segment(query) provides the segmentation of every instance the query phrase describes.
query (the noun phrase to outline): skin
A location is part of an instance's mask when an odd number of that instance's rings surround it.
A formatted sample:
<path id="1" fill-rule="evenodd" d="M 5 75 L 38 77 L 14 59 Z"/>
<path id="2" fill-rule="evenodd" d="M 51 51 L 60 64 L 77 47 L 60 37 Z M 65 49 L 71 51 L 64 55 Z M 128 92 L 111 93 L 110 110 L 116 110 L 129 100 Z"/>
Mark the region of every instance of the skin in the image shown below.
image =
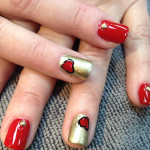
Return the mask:
<path id="1" fill-rule="evenodd" d="M 150 23 L 148 13 L 146 7 L 146 1 L 136 0 L 128 0 L 128 4 L 125 0 L 119 1 L 121 0 L 111 1 L 113 0 L 100 1 L 96 0 L 93 2 L 87 0 L 83 2 L 94 5 L 108 13 L 117 21 L 129 26 L 130 32 L 128 37 L 124 44 L 125 50 L 125 58 L 127 69 L 127 91 L 130 99 L 137 107 L 145 107 L 139 103 L 138 94 L 138 88 L 143 83 L 149 83 L 149 66 L 150 62 L 149 58 L 150 40 L 150 28 L 149 30 Z M 107 49 L 114 44 L 103 41 L 99 41 L 94 36 L 93 39 L 96 41 L 93 43 L 88 39 L 81 40 L 79 52 L 84 55 L 74 54 L 85 58 L 85 56 L 93 62 L 93 70 L 87 80 L 81 83 L 73 84 L 71 90 L 69 101 L 66 112 L 62 132 L 63 138 L 66 143 L 72 147 L 79 148 L 80 146 L 69 143 L 68 140 L 69 130 L 73 119 L 76 115 L 81 113 L 89 116 L 91 124 L 88 144 L 91 142 L 94 135 L 95 128 L 98 114 L 100 101 L 103 91 L 108 67 L 112 52 L 112 49 Z M 1 138 L 3 142 L 10 123 L 15 117 L 23 117 L 30 120 L 31 126 L 30 134 L 27 143 L 27 147 L 31 144 L 37 129 L 45 105 L 53 89 L 56 80 L 41 73 L 46 74 L 45 70 L 39 74 L 39 68 L 35 71 L 28 68 L 28 64 L 24 69 L 21 74 L 17 87 L 9 105 L 1 127 Z M 51 24 L 43 20 L 33 20 L 39 23 L 48 26 L 46 27 L 42 26 L 39 31 L 38 34 L 62 46 L 68 48 L 72 47 L 74 40 L 72 37 L 55 32 L 52 30 L 63 32 L 57 24 L 57 29 Z M 0 1 L 0 10 L 9 13 L 5 16 L 8 18 L 10 11 L 13 17 L 26 18 L 29 10 L 21 11 L 17 17 L 15 13 L 22 9 L 22 4 L 17 3 L 20 1 L 15 0 L 10 9 L 7 1 Z M 1 58 L 0 65 L 3 67 L 0 70 L 3 80 L 3 87 L 16 66 L 15 65 Z M 36 32 L 37 30 L 38 24 L 33 25 L 33 24 L 20 22 L 16 24 L 20 24 L 29 30 Z M 63 28 L 65 34 L 73 35 L 82 39 L 83 35 L 74 35 L 75 32 L 67 28 Z M 14 58 L 3 57 L 6 55 L 0 53 L 1 57 L 13 62 Z M 19 9 L 14 9 L 17 4 L 21 5 Z M 100 42 L 102 45 L 98 45 L 100 48 L 94 46 Z M 34 15 L 32 16 L 28 19 L 34 18 Z M 90 37 L 88 34 L 84 37 Z M 61 51 L 67 50 L 65 48 Z"/>

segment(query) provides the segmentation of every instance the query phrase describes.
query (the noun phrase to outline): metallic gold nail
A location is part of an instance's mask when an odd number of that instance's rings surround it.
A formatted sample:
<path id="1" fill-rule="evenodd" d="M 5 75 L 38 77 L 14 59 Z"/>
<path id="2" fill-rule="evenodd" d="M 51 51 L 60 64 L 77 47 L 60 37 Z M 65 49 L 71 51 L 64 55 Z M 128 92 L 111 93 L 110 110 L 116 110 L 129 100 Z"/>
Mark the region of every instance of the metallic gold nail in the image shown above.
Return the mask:
<path id="1" fill-rule="evenodd" d="M 92 63 L 90 61 L 76 57 L 68 56 L 69 55 L 65 55 L 61 57 L 60 60 L 60 65 L 62 70 L 70 74 L 74 75 L 74 76 L 79 78 L 83 80 L 85 80 L 89 75 L 92 69 Z"/>
<path id="2" fill-rule="evenodd" d="M 87 146 L 88 142 L 88 138 L 89 122 L 89 118 L 86 116 L 82 114 L 80 115 L 79 115 L 73 120 L 72 125 L 70 130 L 69 139 L 68 138 L 69 142 L 70 142 L 74 144 L 77 144 L 83 146 Z"/>

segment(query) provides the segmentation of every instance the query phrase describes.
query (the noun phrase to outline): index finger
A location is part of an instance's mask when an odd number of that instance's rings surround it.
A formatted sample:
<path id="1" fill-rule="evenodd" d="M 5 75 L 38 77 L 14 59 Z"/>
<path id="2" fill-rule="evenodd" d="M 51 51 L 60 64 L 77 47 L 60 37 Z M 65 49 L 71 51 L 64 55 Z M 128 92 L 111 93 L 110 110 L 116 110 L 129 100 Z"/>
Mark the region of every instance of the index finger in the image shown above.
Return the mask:
<path id="1" fill-rule="evenodd" d="M 123 43 L 126 38 L 128 34 L 128 27 L 120 24 L 114 23 L 113 19 L 108 15 L 104 12 L 93 6 L 88 5 L 80 1 L 76 0 L 69 0 L 71 1 L 65 0 L 60 1 L 48 0 L 0 0 L 0 9 L 2 13 L 3 14 L 12 15 L 17 17 L 21 17 L 32 20 L 49 28 L 55 31 L 65 34 L 77 37 L 97 47 L 106 48 L 112 48 L 118 45 L 115 43 Z"/>
<path id="2" fill-rule="evenodd" d="M 0 17 L 0 56 L 5 59 L 10 61 L 16 64 L 33 69 L 44 74 L 55 78 L 74 83 L 76 83 L 86 79 L 90 73 L 92 69 L 92 63 L 86 59 L 86 57 L 81 54 L 78 53 L 64 47 L 58 45 L 32 32 L 19 26 L 14 24 L 7 20 L 2 17 Z"/>

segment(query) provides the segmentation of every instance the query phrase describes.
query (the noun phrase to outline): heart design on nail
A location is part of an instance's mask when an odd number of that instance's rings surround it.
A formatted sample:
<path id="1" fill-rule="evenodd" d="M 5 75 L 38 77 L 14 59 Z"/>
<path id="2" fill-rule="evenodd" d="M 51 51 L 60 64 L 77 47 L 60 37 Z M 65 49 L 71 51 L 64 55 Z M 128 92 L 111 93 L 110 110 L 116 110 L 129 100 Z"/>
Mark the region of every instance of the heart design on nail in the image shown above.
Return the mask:
<path id="1" fill-rule="evenodd" d="M 78 123 L 80 126 L 86 128 L 84 129 L 88 131 L 89 127 L 89 121 L 88 117 L 82 117 L 78 122 Z"/>
<path id="2" fill-rule="evenodd" d="M 69 73 L 73 73 L 74 71 L 74 61 L 70 59 L 67 59 L 61 66 L 65 71 Z"/>

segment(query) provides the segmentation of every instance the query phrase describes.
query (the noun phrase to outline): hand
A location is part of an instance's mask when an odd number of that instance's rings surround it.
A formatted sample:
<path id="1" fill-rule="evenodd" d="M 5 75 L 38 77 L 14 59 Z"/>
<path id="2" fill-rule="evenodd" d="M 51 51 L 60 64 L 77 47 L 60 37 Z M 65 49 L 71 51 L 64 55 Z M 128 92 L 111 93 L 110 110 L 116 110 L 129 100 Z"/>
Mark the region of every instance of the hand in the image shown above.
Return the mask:
<path id="1" fill-rule="evenodd" d="M 63 138 L 66 143 L 72 147 L 81 147 L 77 144 L 88 145 L 92 141 L 94 134 L 100 102 L 104 86 L 107 71 L 109 62 L 111 57 L 112 50 L 108 50 L 100 49 L 94 47 L 87 43 L 82 41 L 80 45 L 79 51 L 93 61 L 93 66 L 96 66 L 96 68 L 90 76 L 92 78 L 84 82 L 79 84 L 74 84 L 71 89 L 70 99 L 68 104 L 63 127 Z M 129 97 L 133 104 L 139 107 L 147 106 L 143 104 L 143 100 L 139 96 L 141 91 L 143 93 L 143 90 L 139 91 L 139 87 L 144 83 L 150 84 L 149 73 L 149 64 L 150 58 L 149 54 L 150 44 L 150 31 L 149 27 L 150 25 L 150 21 L 146 5 L 146 1 L 134 0 L 129 0 L 128 2 L 125 0 L 119 1 L 121 0 L 112 1 L 114 0 L 106 0 L 104 1 L 85 1 L 89 3 L 93 3 L 92 2 L 100 8 L 109 14 L 119 22 L 121 21 L 125 25 L 129 26 L 130 31 L 127 39 L 124 44 L 125 50 L 125 58 L 127 66 L 127 90 Z M 84 114 L 89 117 L 90 123 L 88 140 L 88 144 L 84 141 L 79 140 L 79 137 L 81 138 L 83 134 L 77 137 L 73 131 L 69 139 L 71 124 L 75 117 L 80 114 Z M 150 100 L 149 96 L 145 96 L 150 94 L 148 91 L 143 94 L 143 96 L 146 100 L 145 104 L 149 104 Z"/>
<path id="2" fill-rule="evenodd" d="M 91 115 L 92 117 L 89 117 L 93 119 L 90 119 L 90 120 L 93 120 L 93 122 L 92 122 L 92 127 L 90 128 L 90 130 L 95 131 L 93 130 L 94 129 L 93 124 L 96 124 L 96 121 L 95 121 L 96 117 L 95 116 L 93 117 L 93 115 Z M 69 118 L 67 117 L 65 117 L 68 118 L 67 120 L 69 121 L 66 123 L 66 121 L 65 121 L 65 124 L 68 124 L 68 126 L 70 126 L 69 122 L 71 122 L 72 119 Z M 104 52 L 102 49 L 101 54 L 104 54 L 103 56 L 105 56 L 105 58 L 107 58 L 107 55 L 105 53 L 102 53 L 102 52 Z M 66 134 L 65 134 L 64 139 L 66 139 L 68 142 Z M 105 62 L 105 63 L 103 62 L 103 59 L 101 63 L 104 63 L 104 64 L 106 63 L 107 64 L 108 61 Z M 103 78 L 103 72 L 102 72 L 102 79 L 99 80 L 105 79 Z M 89 135 L 89 138 L 92 139 L 92 136 Z M 88 110 L 86 111 L 86 115 L 89 111 Z M 99 98 L 98 98 L 98 101 L 95 101 L 99 103 Z M 85 97 L 82 97 L 82 94 L 81 94 L 81 97 L 84 100 L 83 98 Z M 66 113 L 66 116 L 69 116 L 67 115 L 68 113 Z M 73 98 L 76 95 L 74 94 Z M 73 116 L 70 114 L 72 117 L 73 118 L 74 115 Z M 74 107 L 70 107 L 70 108 L 74 108 Z M 105 66 L 106 67 L 106 70 L 107 70 L 107 67 Z M 84 84 L 83 84 L 83 87 L 84 87 Z M 72 100 L 69 100 L 73 102 Z M 91 102 L 90 104 L 94 102 Z M 87 46 L 86 48 L 88 48 Z M 103 68 L 101 70 L 103 70 Z M 88 81 L 86 81 L 87 83 Z M 95 108 L 97 108 L 96 106 Z M 93 47 L 92 47 L 93 50 Z M 100 66 L 103 67 L 103 66 Z M 94 94 L 91 94 L 94 95 Z M 92 132 L 89 132 L 92 133 Z M 85 45 L 84 46 L 85 47 Z M 90 86 L 90 87 L 92 87 Z M 86 101 L 86 99 L 85 100 Z M 95 104 L 95 105 L 97 105 Z M 78 107 L 78 108 L 80 108 Z M 63 131 L 65 130 L 65 129 Z M 96 50 L 97 50 L 97 49 Z M 88 52 L 89 53 L 89 52 Z M 109 56 L 109 55 L 108 55 Z M 110 58 L 110 57 L 109 57 Z M 109 59 L 108 60 L 109 60 Z M 106 71 L 107 72 L 107 71 Z M 92 76 L 92 75 L 91 75 Z M 99 85 L 98 85 L 99 86 Z M 83 90 L 84 91 L 84 90 Z M 96 92 L 97 93 L 97 92 Z M 85 93 L 86 94 L 86 93 Z M 88 95 L 89 95 L 89 94 Z M 86 95 L 85 96 L 86 96 Z M 75 99 L 75 98 L 74 98 Z M 76 100 L 77 100 L 77 99 Z M 71 103 L 71 102 L 70 103 Z M 73 103 L 72 103 L 73 104 Z M 71 106 L 71 105 L 70 105 Z M 79 105 L 78 105 L 79 106 Z M 69 107 L 69 106 L 68 106 Z M 91 108 L 91 107 L 90 107 Z M 76 108 L 75 109 L 76 109 Z M 67 111 L 68 112 L 68 111 Z M 73 111 L 74 112 L 74 111 Z M 78 112 L 78 111 L 77 111 Z M 90 114 L 90 113 L 89 113 Z M 93 117 L 93 118 L 92 117 Z M 95 123 L 94 123 L 95 122 Z M 65 125 L 64 125 L 65 126 Z M 65 127 L 64 127 L 65 128 Z M 66 138 L 65 138 L 66 137 Z M 76 146 L 76 145 L 75 146 Z"/>
<path id="3" fill-rule="evenodd" d="M 62 49 L 64 53 L 68 51 L 69 52 L 68 50 L 64 51 L 62 47 L 58 47 L 53 43 L 51 43 L 44 39 L 29 32 L 28 31 L 13 24 L 4 18 L 1 17 L 1 32 L 1 36 L 6 38 L 4 41 L 2 37 L 1 44 L 1 52 L 0 56 L 5 59 L 18 64 L 23 65 L 41 72 L 42 73 L 56 77 L 60 79 L 63 78 L 63 77 L 59 71 L 59 68 L 57 71 L 57 67 L 55 64 L 59 56 L 49 59 L 51 58 L 46 56 L 49 54 L 53 54 L 53 52 L 48 50 L 44 53 L 42 49 L 46 50 L 46 48 L 50 47 L 55 49 L 57 54 L 59 54 L 59 53 L 58 49 Z M 82 7 L 82 3 L 77 3 L 81 8 L 81 12 L 79 7 L 78 11 L 74 14 L 78 14 L 77 15 L 73 15 L 73 23 L 75 23 L 75 25 L 71 25 L 70 27 L 72 32 L 71 35 L 76 35 L 76 31 L 79 31 L 84 27 L 76 25 L 76 21 L 79 17 L 82 21 L 82 10 L 87 9 L 92 11 L 90 12 L 96 12 L 97 16 L 101 12 L 97 10 L 93 7 L 91 8 L 86 5 L 83 4 L 83 9 Z M 113 37 L 111 40 L 109 37 L 109 42 L 102 40 L 97 40 L 102 44 L 97 44 L 106 47 L 113 47 L 117 45 L 111 42 L 115 42 L 119 43 L 121 41 L 113 41 Z M 4 60 L 3 59 L 5 65 L 6 64 L 8 65 L 7 69 L 11 67 L 9 74 L 5 77 L 6 72 L 3 73 L 3 77 L 5 78 L 3 85 L 5 84 L 10 75 L 13 71 L 15 67 L 13 64 L 10 64 Z M 4 7 L 3 6 L 0 13 L 4 16 L 13 16 L 12 18 L 15 18 L 12 14 L 12 12 L 5 11 Z M 68 76 L 67 79 L 62 79 L 64 80 L 72 82 L 79 82 L 78 80 L 72 77 Z M 79 77 L 81 78 L 79 79 L 85 79 L 89 74 L 86 73 L 86 76 L 82 76 L 81 74 L 77 73 L 74 74 Z M 45 67 L 46 64 L 50 64 L 54 63 L 54 68 L 49 68 Z M 84 31 L 83 33 L 79 32 L 81 34 L 79 37 L 83 36 L 83 40 L 86 32 Z M 76 53 L 76 55 L 74 52 L 74 56 L 79 57 L 85 57 Z M 21 38 L 18 33 L 18 31 L 24 35 L 25 36 Z M 11 55 L 12 49 L 11 45 L 15 46 L 13 48 L 13 56 Z M 108 18 L 104 14 L 104 18 L 109 20 L 109 16 Z M 127 34 L 125 34 L 124 38 L 122 42 L 125 40 Z M 9 108 L 8 107 L 8 112 L 11 107 L 11 103 Z M 15 40 L 16 41 L 17 41 L 16 45 L 14 45 Z M 5 5 L 6 9 L 9 5 Z M 98 36 L 97 33 L 97 28 L 96 31 L 96 36 Z M 103 15 L 102 11 L 100 15 Z M 104 35 L 102 39 L 105 39 Z M 23 39 L 27 38 L 27 41 Z M 41 58 L 44 56 L 44 60 Z M 98 25 L 97 23 L 96 27 L 96 29 Z M 13 39 L 12 41 L 12 37 L 14 37 Z M 6 41 L 7 39 L 7 43 L 5 43 Z M 18 40 L 20 41 L 18 44 Z M 26 49 L 29 48 L 29 50 Z M 31 69 L 30 72 L 32 72 Z M 20 7 L 15 7 L 18 8 Z M 100 22 L 101 18 L 99 21 Z M 80 25 L 82 24 L 81 22 Z M 95 44 L 95 39 L 94 42 Z M 58 77 L 61 76 L 60 78 Z M 27 91 L 26 94 L 27 96 Z"/>
<path id="4" fill-rule="evenodd" d="M 119 43 L 125 40 L 128 32 L 128 28 L 124 26 L 120 25 L 115 25 L 115 33 L 124 38 L 117 38 L 119 37 L 113 34 L 108 34 L 109 32 L 113 33 L 113 30 L 100 34 L 101 31 L 98 27 L 103 20 L 112 20 L 109 16 L 95 7 L 87 5 L 79 1 L 73 0 L 70 2 L 64 3 L 64 7 L 59 7 L 61 4 L 61 2 L 54 1 L 44 2 L 44 0 L 38 2 L 36 1 L 18 1 L 14 0 L 10 1 L 9 0 L 5 1 L 0 0 L 0 6 L 1 14 L 4 16 L 15 17 L 19 18 L 23 17 L 27 19 L 31 20 L 46 26 L 56 31 L 78 37 L 97 46 L 101 46 L 103 48 L 112 48 L 118 44 L 112 43 L 113 42 Z M 1 29 L 1 33 L 0 37 L 7 37 L 5 39 L 1 38 L 0 43 L 1 47 L 0 56 L 4 59 L 8 60 L 12 62 L 35 70 L 40 72 L 46 75 L 54 77 L 63 80 L 74 83 L 81 82 L 75 78 L 68 76 L 61 72 L 58 63 L 62 55 L 68 55 L 81 58 L 86 58 L 82 55 L 68 50 L 67 48 L 61 47 L 30 32 L 11 23 L 7 20 L 2 17 L 0 19 L 1 24 L 0 29 Z M 88 75 L 89 70 L 85 67 L 86 73 L 82 73 L 82 79 Z M 12 42 L 19 41 L 17 40 L 21 41 L 13 46 L 13 56 L 12 53 Z M 72 74 L 81 78 L 81 74 L 80 76 L 77 72 Z M 52 13 L 45 13 L 46 11 L 48 12 L 50 11 Z M 83 67 L 83 63 L 79 64 Z M 51 22 L 46 21 L 51 19 Z M 89 16 L 92 14 L 94 17 Z M 84 16 L 82 15 L 84 11 Z M 50 66 L 49 64 L 54 64 Z M 88 19 L 91 18 L 91 21 Z M 19 34 L 22 33 L 22 36 Z M 38 17 L 36 16 L 38 13 Z"/>
<path id="5" fill-rule="evenodd" d="M 120 39 L 119 38 L 117 42 L 115 37 L 111 37 L 109 38 L 109 42 L 105 41 L 105 37 L 100 38 L 97 33 L 98 28 L 98 24 L 103 20 L 107 20 L 111 21 L 112 20 L 107 14 L 100 10 L 95 7 L 86 4 L 78 0 L 65 1 L 55 1 L 51 0 L 51 1 L 40 0 L 32 1 L 28 0 L 24 1 L 20 0 L 5 0 L 7 1 L 0 0 L 0 13 L 3 15 L 11 16 L 23 19 L 22 18 L 36 22 L 49 28 L 60 33 L 73 36 L 86 41 L 98 47 L 107 48 L 112 48 L 116 46 L 116 44 L 112 43 L 115 39 L 116 43 L 120 43 Z M 6 21 L 2 18 L 1 19 L 1 24 L 4 25 L 8 25 L 10 24 L 5 24 Z M 122 35 L 122 37 L 124 37 L 121 42 L 122 42 L 126 39 L 127 33 L 126 35 Z M 119 33 L 115 32 L 118 34 L 123 34 L 117 30 Z M 108 36 L 107 39 L 108 41 Z"/>
<path id="6" fill-rule="evenodd" d="M 12 121 L 13 120 L 19 117 L 24 118 L 30 120 L 31 130 L 30 128 L 31 133 L 28 140 L 27 147 L 31 143 L 37 128 L 43 112 L 44 107 L 48 100 L 49 96 L 50 96 L 56 81 L 55 79 L 51 78 L 30 69 L 24 68 L 20 76 L 19 82 L 16 89 L 10 104 L 8 108 L 5 116 L 3 122 L 1 130 L 1 137 L 2 141 L 6 138 L 6 134 L 8 130 L 9 126 Z M 73 43 L 73 38 L 63 35 L 54 32 L 44 27 L 41 27 L 38 33 L 38 34 L 63 46 L 71 48 Z M 21 139 L 21 144 L 20 146 L 25 146 L 23 144 Z M 15 144 L 10 148 L 14 148 L 16 141 L 15 140 Z M 27 136 L 24 133 L 23 137 Z M 5 145 L 9 147 L 11 146 L 9 145 Z M 7 70 L 4 71 L 7 72 Z M 18 140 L 17 137 L 16 140 Z"/>

